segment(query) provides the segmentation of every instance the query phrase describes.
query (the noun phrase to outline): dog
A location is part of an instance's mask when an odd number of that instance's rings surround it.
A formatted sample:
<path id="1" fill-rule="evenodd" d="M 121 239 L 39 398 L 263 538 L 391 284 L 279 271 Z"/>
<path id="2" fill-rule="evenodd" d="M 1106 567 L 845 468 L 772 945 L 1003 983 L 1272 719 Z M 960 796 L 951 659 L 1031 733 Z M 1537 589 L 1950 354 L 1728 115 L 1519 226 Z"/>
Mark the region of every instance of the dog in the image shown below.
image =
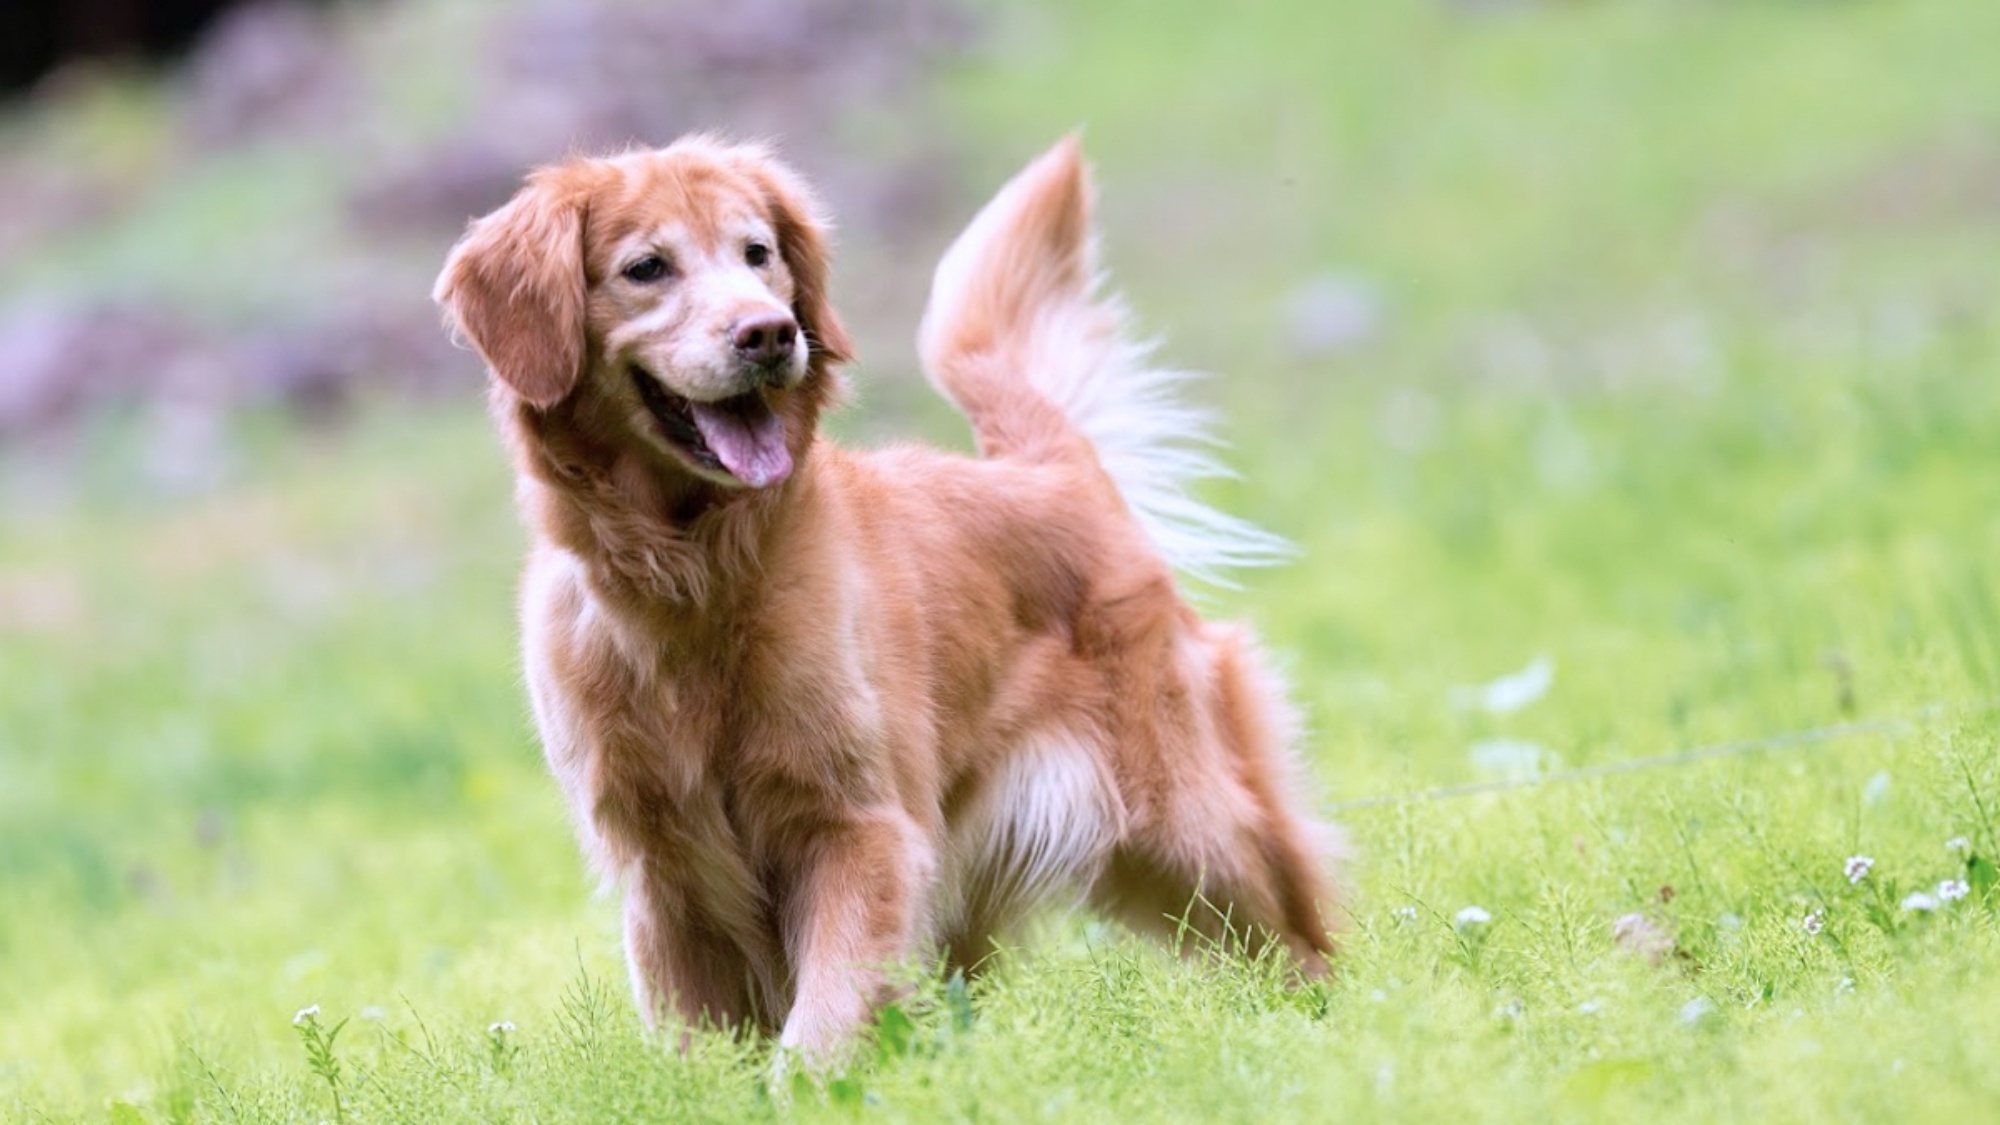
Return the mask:
<path id="1" fill-rule="evenodd" d="M 1181 597 L 1174 574 L 1257 560 L 1279 542 L 1186 496 L 1186 478 L 1209 467 L 1199 418 L 1131 335 L 1122 303 L 1099 292 L 1089 179 L 1074 136 L 1029 164 L 975 218 L 940 261 L 917 341 L 926 375 L 970 420 L 980 457 L 911 446 L 852 452 L 816 434 L 854 348 L 828 297 L 829 224 L 808 184 L 764 149 L 697 135 L 657 149 L 538 168 L 511 202 L 469 224 L 433 291 L 448 324 L 491 368 L 491 410 L 517 470 L 517 501 L 533 539 L 519 601 L 526 684 L 548 765 L 570 802 L 585 852 L 623 902 L 624 948 L 642 1017 L 776 1034 L 781 1046 L 823 1062 L 853 1039 L 890 995 L 892 967 L 928 956 L 970 970 L 1037 907 L 1080 900 L 1144 932 L 1194 932 L 1253 951 L 1279 942 L 1306 978 L 1328 971 L 1333 898 L 1321 829 L 1299 807 L 1293 710 L 1247 629 L 1204 621 Z"/>

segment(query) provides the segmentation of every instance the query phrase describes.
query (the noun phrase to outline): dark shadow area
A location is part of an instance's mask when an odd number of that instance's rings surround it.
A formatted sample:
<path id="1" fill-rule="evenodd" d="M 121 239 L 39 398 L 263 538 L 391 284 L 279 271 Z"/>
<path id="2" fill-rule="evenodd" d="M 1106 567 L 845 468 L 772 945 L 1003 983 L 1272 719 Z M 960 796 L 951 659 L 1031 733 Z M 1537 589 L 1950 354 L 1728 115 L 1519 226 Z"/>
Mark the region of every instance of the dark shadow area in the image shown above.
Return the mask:
<path id="1" fill-rule="evenodd" d="M 20 93 L 65 63 L 80 59 L 133 58 L 162 61 L 188 48 L 220 13 L 240 5 L 243 0 L 11 0 L 0 6 L 0 94 Z"/>

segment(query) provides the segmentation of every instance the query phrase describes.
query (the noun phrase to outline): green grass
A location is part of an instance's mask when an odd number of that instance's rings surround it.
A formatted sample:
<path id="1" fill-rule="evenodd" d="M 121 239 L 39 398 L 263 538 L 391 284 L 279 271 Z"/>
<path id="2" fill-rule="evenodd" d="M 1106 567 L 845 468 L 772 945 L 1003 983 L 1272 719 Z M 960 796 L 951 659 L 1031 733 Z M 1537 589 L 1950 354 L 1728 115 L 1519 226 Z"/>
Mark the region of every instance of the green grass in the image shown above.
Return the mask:
<path id="1" fill-rule="evenodd" d="M 682 1059 L 639 1033 L 624 986 L 613 902 L 594 897 L 528 730 L 513 649 L 510 592 L 520 548 L 505 467 L 476 404 L 373 411 L 340 436 L 300 435 L 253 418 L 236 436 L 239 482 L 209 497 L 160 497 L 130 486 L 129 428 L 108 422 L 69 503 L 34 502 L 48 469 L 13 463 L 0 484 L 0 1118 L 131 1121 L 881 1119 L 912 1120 L 1996 1120 L 2000 1103 L 1999 892 L 1945 840 L 2000 850 L 2000 324 L 2000 71 L 1986 64 L 2000 10 L 1982 0 L 1555 4 L 1460 16 L 1443 4 L 1265 5 L 1243 12 L 1132 1 L 996 13 L 990 50 L 948 77 L 939 96 L 975 143 L 969 194 L 1078 121 L 1101 164 L 1109 259 L 1176 361 L 1212 369 L 1244 476 L 1215 497 L 1302 543 L 1304 560 L 1206 600 L 1257 622 L 1284 657 L 1314 730 L 1307 752 L 1321 807 L 1484 779 L 1475 743 L 1518 739 L 1569 769 L 1876 716 L 1921 718 L 1894 731 L 1481 796 L 1378 804 L 1338 813 L 1354 846 L 1342 968 L 1326 986 L 1287 991 L 1275 965 L 1167 952 L 1084 918 L 1055 920 L 968 989 L 925 975 L 852 1065 L 823 1082 L 767 1080 L 765 1046 L 705 1037 Z M 1287 348 L 1282 304 L 1296 284 L 1325 271 L 1366 279 L 1385 309 L 1378 332 L 1345 352 L 1301 357 Z M 1454 705 L 1453 693 L 1547 654 L 1557 669 L 1546 697 L 1504 716 Z M 1636 912 L 1673 937 L 1678 952 L 1656 967 L 1613 943 L 1614 920 Z M 1970 874 L 1974 893 L 1929 914 L 1900 909 L 1904 896 Z M 862 380 L 905 386 L 908 359 L 880 356 Z M 341 1028 L 316 1070 L 301 1032 Z M 1841 870 L 1857 853 L 1876 861 L 1856 885 Z"/>

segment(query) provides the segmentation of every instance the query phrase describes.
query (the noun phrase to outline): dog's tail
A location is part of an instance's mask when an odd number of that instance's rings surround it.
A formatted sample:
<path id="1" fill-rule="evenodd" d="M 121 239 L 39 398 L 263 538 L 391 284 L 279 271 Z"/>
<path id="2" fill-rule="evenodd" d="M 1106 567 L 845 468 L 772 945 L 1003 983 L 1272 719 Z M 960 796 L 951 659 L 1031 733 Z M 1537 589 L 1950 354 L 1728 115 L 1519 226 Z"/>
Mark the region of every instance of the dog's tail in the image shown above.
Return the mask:
<path id="1" fill-rule="evenodd" d="M 1292 554 L 1287 541 L 1195 500 L 1187 488 L 1198 479 L 1230 475 L 1218 458 L 1208 413 L 1182 398 L 1191 374 L 1152 365 L 1152 344 L 1134 338 L 1123 301 L 1102 292 L 1091 213 L 1092 191 L 1074 134 L 1037 159 L 1000 190 L 947 251 L 937 269 L 917 343 L 930 381 L 968 416 L 985 456 L 1045 460 L 1094 454 L 1161 556 L 1186 575 L 1225 586 L 1227 568 L 1272 564 Z"/>

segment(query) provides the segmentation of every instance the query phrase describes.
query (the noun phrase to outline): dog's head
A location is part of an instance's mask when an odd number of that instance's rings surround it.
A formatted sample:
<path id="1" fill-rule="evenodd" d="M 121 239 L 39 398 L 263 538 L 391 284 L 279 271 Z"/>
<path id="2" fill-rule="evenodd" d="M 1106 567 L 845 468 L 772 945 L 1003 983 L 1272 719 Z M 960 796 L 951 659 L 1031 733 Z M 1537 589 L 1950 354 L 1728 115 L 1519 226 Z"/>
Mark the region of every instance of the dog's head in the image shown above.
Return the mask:
<path id="1" fill-rule="evenodd" d="M 827 299 L 827 227 L 815 199 L 800 178 L 761 149 L 697 137 L 660 149 L 601 159 L 579 159 L 537 170 L 510 203 L 474 222 L 452 251 L 433 292 L 450 322 L 480 352 L 504 391 L 535 411 L 569 410 L 606 440 L 635 443 L 664 465 L 726 489 L 763 488 L 785 480 L 808 442 L 833 378 L 830 365 L 850 358 L 851 343 Z"/>

